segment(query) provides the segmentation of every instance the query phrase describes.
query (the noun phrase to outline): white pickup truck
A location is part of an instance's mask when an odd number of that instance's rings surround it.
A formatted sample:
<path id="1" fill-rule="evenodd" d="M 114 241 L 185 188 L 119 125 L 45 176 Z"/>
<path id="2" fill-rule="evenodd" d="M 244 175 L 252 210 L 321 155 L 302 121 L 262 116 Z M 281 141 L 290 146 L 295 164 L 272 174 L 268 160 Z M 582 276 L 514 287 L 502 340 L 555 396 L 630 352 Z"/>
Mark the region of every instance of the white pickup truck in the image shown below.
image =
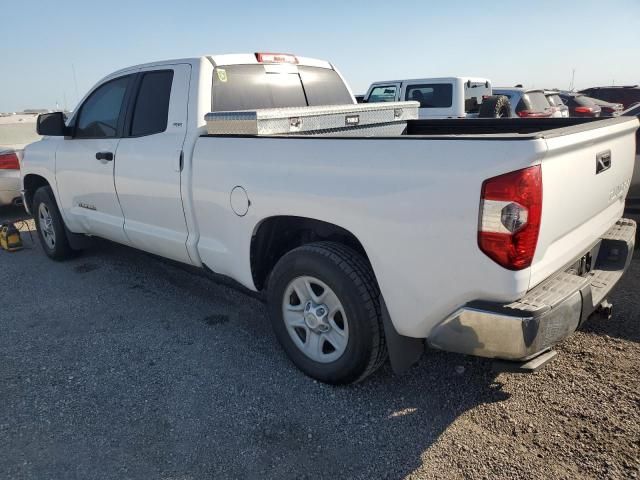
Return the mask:
<path id="1" fill-rule="evenodd" d="M 61 114 L 41 115 L 37 127 L 45 139 L 27 146 L 21 168 L 24 205 L 33 213 L 44 252 L 56 261 L 68 257 L 89 234 L 229 276 L 252 291 L 265 291 L 275 335 L 292 360 L 306 374 L 328 383 L 351 383 L 372 374 L 389 356 L 394 370 L 403 371 L 421 356 L 424 346 L 520 362 L 541 357 L 597 310 L 629 264 L 633 251 L 635 223 L 621 218 L 634 164 L 636 117 L 592 119 L 409 120 L 405 131 L 395 136 L 209 135 L 205 120 L 208 112 L 276 107 L 355 103 L 352 95 L 336 70 L 328 62 L 284 55 L 251 54 L 210 56 L 146 64 L 118 71 L 101 80 L 84 98 L 66 125 Z"/>

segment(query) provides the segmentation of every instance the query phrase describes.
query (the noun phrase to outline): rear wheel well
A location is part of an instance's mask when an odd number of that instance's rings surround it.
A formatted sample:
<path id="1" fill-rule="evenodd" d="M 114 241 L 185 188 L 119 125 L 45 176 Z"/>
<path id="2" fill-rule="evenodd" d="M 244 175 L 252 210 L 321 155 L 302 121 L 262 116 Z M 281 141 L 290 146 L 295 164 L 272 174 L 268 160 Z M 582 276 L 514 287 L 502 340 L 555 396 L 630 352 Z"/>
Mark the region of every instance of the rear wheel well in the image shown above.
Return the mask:
<path id="1" fill-rule="evenodd" d="M 345 245 L 360 253 L 369 262 L 364 248 L 358 239 L 349 231 L 334 224 L 310 218 L 291 216 L 279 216 L 268 218 L 262 222 L 256 230 L 251 242 L 250 255 L 253 280 L 257 289 L 261 290 L 265 288 L 270 273 L 280 258 L 290 251 L 302 245 L 324 240 L 331 241 Z"/>
<path id="2" fill-rule="evenodd" d="M 26 206 L 33 214 L 32 208 L 32 204 L 35 193 L 39 188 L 46 186 L 50 186 L 49 182 L 45 178 L 38 175 L 33 174 L 29 174 L 24 177 L 23 183 L 23 187 L 25 192 L 25 198 Z"/>

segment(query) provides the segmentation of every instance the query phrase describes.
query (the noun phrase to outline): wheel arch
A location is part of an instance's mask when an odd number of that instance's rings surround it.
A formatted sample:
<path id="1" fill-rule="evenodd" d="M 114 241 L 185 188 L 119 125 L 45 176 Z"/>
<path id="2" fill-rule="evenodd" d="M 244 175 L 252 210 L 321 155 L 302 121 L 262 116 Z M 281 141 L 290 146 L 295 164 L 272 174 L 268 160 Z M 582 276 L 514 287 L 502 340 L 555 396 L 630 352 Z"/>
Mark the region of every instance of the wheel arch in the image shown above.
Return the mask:
<path id="1" fill-rule="evenodd" d="M 268 217 L 264 219 L 255 226 L 251 240 L 250 253 L 250 259 L 252 278 L 256 289 L 263 290 L 267 285 L 269 274 L 280 258 L 293 249 L 306 244 L 327 240 L 346 245 L 361 254 L 370 265 L 369 258 L 363 245 L 355 234 L 345 228 L 330 222 L 307 217 L 282 215 Z"/>
<path id="2" fill-rule="evenodd" d="M 32 204 L 35 193 L 39 188 L 47 186 L 52 187 L 51 183 L 44 177 L 38 174 L 29 173 L 24 176 L 23 181 L 23 185 L 25 206 L 32 214 Z"/>

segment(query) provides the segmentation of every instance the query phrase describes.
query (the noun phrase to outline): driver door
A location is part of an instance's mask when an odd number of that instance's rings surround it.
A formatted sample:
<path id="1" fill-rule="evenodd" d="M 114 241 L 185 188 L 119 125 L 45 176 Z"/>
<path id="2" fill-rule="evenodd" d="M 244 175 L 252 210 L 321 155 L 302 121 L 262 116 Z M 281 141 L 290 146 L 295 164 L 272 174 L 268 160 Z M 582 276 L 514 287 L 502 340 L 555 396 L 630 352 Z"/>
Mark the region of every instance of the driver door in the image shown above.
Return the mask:
<path id="1" fill-rule="evenodd" d="M 121 135 L 127 97 L 132 86 L 133 73 L 111 79 L 97 87 L 85 100 L 71 122 L 73 135 L 62 140 L 56 152 L 56 179 L 59 197 L 66 223 L 70 230 L 77 233 L 87 233 L 127 245 L 128 241 L 124 231 L 124 216 L 118 200 L 114 183 L 114 171 L 115 155 Z"/>

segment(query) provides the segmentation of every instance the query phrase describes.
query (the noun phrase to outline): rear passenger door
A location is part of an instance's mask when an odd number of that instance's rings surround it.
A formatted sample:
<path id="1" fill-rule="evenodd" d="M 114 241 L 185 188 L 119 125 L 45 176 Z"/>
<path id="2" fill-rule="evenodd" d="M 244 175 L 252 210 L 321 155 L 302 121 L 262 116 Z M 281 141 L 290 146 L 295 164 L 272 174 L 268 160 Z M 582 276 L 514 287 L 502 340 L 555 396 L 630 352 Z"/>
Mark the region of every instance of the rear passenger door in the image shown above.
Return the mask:
<path id="1" fill-rule="evenodd" d="M 131 245 L 137 248 L 182 262 L 191 263 L 186 248 L 187 230 L 181 194 L 182 150 L 187 130 L 189 87 L 192 67 L 187 64 L 161 65 L 138 73 L 128 106 L 123 135 L 118 146 L 115 165 L 115 186 L 124 217 L 124 230 Z"/>

